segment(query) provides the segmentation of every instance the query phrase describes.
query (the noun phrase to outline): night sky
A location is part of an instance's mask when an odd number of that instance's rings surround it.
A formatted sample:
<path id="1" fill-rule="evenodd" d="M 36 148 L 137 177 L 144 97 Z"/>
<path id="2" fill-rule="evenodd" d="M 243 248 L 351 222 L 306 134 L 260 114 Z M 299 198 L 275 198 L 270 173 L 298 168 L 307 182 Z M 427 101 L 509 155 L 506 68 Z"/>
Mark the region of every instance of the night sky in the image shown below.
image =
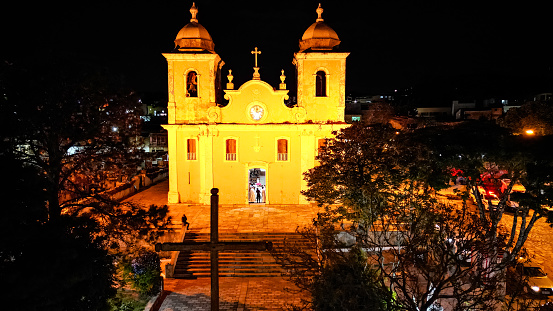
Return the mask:
<path id="1" fill-rule="evenodd" d="M 546 2 L 535 6 L 529 1 L 510 2 L 506 1 L 386 1 L 344 1 L 322 1 L 324 21 L 336 31 L 341 40 L 340 51 L 351 52 L 347 60 L 346 92 L 361 94 L 374 94 L 422 86 L 428 90 L 454 89 L 466 96 L 518 96 L 553 91 L 552 73 L 553 55 L 550 47 L 553 28 Z M 126 82 L 139 92 L 166 92 L 166 62 L 161 53 L 172 51 L 177 32 L 189 22 L 191 1 L 78 1 L 62 4 L 47 1 L 35 3 L 22 2 L 5 6 L 1 23 L 3 46 L 0 50 L 2 61 L 24 60 L 29 57 L 40 57 L 41 53 L 50 52 L 109 68 L 112 72 L 123 75 Z M 261 79 L 277 88 L 281 69 L 285 70 L 288 86 L 295 84 L 292 54 L 298 51 L 298 42 L 304 32 L 315 20 L 318 1 L 210 1 L 198 0 L 198 21 L 210 32 L 215 44 L 215 50 L 224 61 L 223 77 L 232 69 L 237 87 L 251 78 L 254 59 L 250 52 L 256 46 L 263 52 L 259 57 Z"/>

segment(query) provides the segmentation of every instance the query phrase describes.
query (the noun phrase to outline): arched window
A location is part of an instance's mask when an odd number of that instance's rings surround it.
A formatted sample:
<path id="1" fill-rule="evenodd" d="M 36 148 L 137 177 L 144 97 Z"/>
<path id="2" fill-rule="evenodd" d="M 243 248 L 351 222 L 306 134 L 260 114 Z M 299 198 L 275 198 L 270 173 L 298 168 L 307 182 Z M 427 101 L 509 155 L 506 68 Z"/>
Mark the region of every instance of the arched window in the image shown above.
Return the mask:
<path id="1" fill-rule="evenodd" d="M 316 72 L 316 97 L 325 97 L 327 96 L 326 91 L 326 78 L 327 80 L 326 73 L 321 70 Z"/>
<path id="2" fill-rule="evenodd" d="M 186 96 L 189 97 L 198 97 L 198 76 L 196 72 L 194 71 L 189 71 L 186 77 Z"/>
<path id="3" fill-rule="evenodd" d="M 234 139 L 227 139 L 226 142 L 226 160 L 229 161 L 235 161 L 237 160 L 236 145 L 236 140 Z"/>
<path id="4" fill-rule="evenodd" d="M 194 139 L 187 139 L 187 159 L 190 160 L 195 160 L 197 159 L 196 155 L 197 153 L 196 144 L 196 140 Z"/>
<path id="5" fill-rule="evenodd" d="M 287 161 L 288 159 L 288 140 L 286 139 L 278 139 L 277 142 L 277 160 L 280 161 Z"/>

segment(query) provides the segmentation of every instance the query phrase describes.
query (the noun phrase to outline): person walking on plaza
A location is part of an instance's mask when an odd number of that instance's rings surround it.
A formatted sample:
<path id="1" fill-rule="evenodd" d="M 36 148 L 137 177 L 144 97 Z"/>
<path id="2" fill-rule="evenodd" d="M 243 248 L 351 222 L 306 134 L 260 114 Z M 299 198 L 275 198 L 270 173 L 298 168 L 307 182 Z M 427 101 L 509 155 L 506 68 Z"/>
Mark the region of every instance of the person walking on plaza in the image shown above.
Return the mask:
<path id="1" fill-rule="evenodd" d="M 257 188 L 256 191 L 256 203 L 261 203 L 261 192 L 259 188 Z"/>
<path id="2" fill-rule="evenodd" d="M 187 222 L 187 216 L 184 214 L 183 213 L 182 220 L 182 225 L 185 226 L 186 224 L 186 228 L 188 231 L 189 227 L 189 222 Z"/>

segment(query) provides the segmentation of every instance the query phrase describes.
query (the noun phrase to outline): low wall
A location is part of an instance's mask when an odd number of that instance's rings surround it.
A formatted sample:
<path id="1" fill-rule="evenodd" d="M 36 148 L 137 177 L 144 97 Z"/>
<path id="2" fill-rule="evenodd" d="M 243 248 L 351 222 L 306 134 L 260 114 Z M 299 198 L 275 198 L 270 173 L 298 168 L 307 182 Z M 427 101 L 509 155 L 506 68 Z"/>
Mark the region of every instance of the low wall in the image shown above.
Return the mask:
<path id="1" fill-rule="evenodd" d="M 107 192 L 110 197 L 115 200 L 121 200 L 158 182 L 167 178 L 168 176 L 168 169 L 163 169 L 158 171 L 150 173 L 142 173 L 136 176 L 129 182 L 125 184 L 119 186 Z"/>

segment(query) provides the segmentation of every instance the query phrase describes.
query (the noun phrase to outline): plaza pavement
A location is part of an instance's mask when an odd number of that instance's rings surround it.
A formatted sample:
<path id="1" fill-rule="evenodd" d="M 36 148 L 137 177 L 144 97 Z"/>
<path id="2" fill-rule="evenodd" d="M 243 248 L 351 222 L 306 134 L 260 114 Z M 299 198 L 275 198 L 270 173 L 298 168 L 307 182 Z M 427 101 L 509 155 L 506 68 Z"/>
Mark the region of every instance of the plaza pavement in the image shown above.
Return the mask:
<path id="1" fill-rule="evenodd" d="M 296 227 L 310 224 L 319 209 L 315 206 L 276 205 L 254 204 L 246 205 L 242 204 L 235 205 L 219 205 L 219 232 L 245 233 L 252 232 L 295 232 Z M 301 295 L 297 293 L 294 284 L 283 278 L 275 277 L 220 277 L 220 310 L 281 310 L 291 303 L 300 303 Z M 194 280 L 178 279 L 164 279 L 166 294 L 159 311 L 210 310 L 210 278 L 199 278 Z M 210 232 L 210 205 L 168 204 L 173 226 L 180 231 L 182 214 L 185 213 L 190 224 L 190 229 L 204 233 Z M 161 205 L 167 204 L 168 179 L 130 197 L 128 200 L 148 206 L 152 204 Z"/>

